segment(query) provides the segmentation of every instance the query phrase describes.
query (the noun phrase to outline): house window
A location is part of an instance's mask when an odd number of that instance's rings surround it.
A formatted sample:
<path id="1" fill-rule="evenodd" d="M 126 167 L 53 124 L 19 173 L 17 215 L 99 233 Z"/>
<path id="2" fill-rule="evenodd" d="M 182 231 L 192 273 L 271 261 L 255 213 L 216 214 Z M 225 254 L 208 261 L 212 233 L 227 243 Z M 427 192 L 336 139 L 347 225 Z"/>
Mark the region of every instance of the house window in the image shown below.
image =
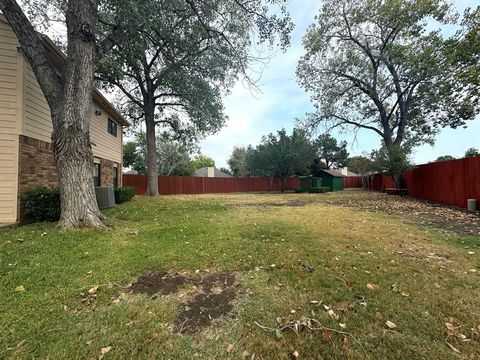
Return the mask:
<path id="1" fill-rule="evenodd" d="M 101 186 L 100 174 L 101 174 L 100 164 L 98 163 L 94 163 L 94 174 L 93 178 L 94 182 L 94 186 L 98 187 Z"/>
<path id="2" fill-rule="evenodd" d="M 112 134 L 113 136 L 117 137 L 117 125 L 114 121 L 109 118 L 108 119 L 108 125 L 107 129 L 108 133 Z"/>
<path id="3" fill-rule="evenodd" d="M 113 187 L 116 188 L 118 187 L 118 166 L 115 166 L 114 164 L 113 173 Z"/>

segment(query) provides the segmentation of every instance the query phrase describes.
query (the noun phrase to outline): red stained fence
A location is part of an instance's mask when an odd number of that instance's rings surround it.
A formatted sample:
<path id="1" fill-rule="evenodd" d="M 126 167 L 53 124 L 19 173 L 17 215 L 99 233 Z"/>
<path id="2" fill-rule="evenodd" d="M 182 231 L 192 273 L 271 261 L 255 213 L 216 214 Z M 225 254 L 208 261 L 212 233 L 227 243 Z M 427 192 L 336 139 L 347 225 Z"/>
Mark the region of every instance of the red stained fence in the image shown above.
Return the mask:
<path id="1" fill-rule="evenodd" d="M 344 177 L 344 188 L 361 188 L 362 186 L 362 184 L 361 177 L 357 176 L 348 176 Z"/>
<path id="2" fill-rule="evenodd" d="M 404 174 L 404 178 L 408 191 L 408 195 L 423 200 L 465 208 L 467 207 L 467 199 L 477 199 L 480 203 L 480 157 L 467 158 L 419 165 L 408 171 Z M 373 177 L 372 186 L 373 191 L 382 191 L 383 188 L 393 188 L 394 184 L 391 176 L 387 175 L 378 174 Z"/>
<path id="3" fill-rule="evenodd" d="M 159 191 L 161 195 L 184 194 L 230 193 L 235 192 L 248 192 L 277 191 L 281 191 L 281 184 L 279 180 L 266 177 L 225 178 L 214 178 L 186 176 L 158 176 Z M 141 175 L 123 174 L 123 186 L 131 186 L 135 188 L 136 195 L 142 195 L 146 192 L 147 186 L 147 176 Z M 292 177 L 287 179 L 285 183 L 285 190 L 294 190 L 300 186 L 300 182 L 299 178 Z"/>

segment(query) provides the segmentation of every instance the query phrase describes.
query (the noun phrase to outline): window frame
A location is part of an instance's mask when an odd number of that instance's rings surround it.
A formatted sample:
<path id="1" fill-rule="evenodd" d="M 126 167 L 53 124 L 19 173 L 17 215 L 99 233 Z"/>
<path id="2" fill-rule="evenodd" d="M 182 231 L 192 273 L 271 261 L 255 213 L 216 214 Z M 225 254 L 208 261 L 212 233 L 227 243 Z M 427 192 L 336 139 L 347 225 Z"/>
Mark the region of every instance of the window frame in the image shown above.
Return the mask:
<path id="1" fill-rule="evenodd" d="M 118 135 L 118 125 L 115 121 L 110 118 L 108 118 L 107 123 L 107 132 L 113 136 L 117 137 Z"/>
<path id="2" fill-rule="evenodd" d="M 119 171 L 118 172 L 119 167 L 114 165 L 113 168 L 113 173 L 112 177 L 113 187 L 116 188 L 118 187 Z"/>
<path id="3" fill-rule="evenodd" d="M 93 178 L 94 186 L 96 187 L 100 187 L 101 185 L 101 164 L 96 162 L 94 163 L 93 174 Z M 95 176 L 96 171 L 98 168 L 98 176 Z"/>

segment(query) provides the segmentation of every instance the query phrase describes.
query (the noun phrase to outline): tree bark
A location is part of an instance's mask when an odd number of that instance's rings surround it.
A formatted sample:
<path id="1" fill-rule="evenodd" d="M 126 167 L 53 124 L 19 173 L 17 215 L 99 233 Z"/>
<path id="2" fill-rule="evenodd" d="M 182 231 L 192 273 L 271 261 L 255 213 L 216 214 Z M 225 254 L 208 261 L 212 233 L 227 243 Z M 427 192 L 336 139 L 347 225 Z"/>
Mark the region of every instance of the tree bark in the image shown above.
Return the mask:
<path id="1" fill-rule="evenodd" d="M 158 171 L 157 167 L 158 165 L 156 143 L 155 123 L 154 114 L 154 106 L 149 108 L 145 113 L 146 133 L 147 155 L 147 164 L 148 184 L 145 196 L 155 196 L 159 195 L 158 184 Z"/>
<path id="2" fill-rule="evenodd" d="M 58 76 L 49 62 L 41 39 L 15 0 L 0 0 L 0 8 L 15 32 L 49 105 L 53 123 L 52 142 L 55 162 L 59 177 L 59 185 L 61 201 L 61 214 L 60 225 L 64 228 L 85 227 L 104 227 L 104 217 L 97 206 L 93 181 L 93 160 L 89 129 L 94 67 L 94 31 L 98 15 L 98 0 L 68 0 L 66 19 L 67 24 L 68 53 L 62 76 Z"/>

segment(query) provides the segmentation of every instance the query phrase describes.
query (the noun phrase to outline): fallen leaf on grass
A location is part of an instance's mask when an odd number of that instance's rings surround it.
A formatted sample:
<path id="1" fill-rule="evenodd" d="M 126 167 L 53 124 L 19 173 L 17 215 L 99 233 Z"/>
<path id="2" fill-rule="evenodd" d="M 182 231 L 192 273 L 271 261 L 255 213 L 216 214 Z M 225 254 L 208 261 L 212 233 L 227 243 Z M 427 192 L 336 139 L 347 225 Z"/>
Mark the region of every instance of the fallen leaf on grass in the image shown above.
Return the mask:
<path id="1" fill-rule="evenodd" d="M 227 345 L 227 350 L 226 348 L 227 353 L 229 353 L 233 351 L 234 347 L 234 345 L 230 343 Z"/>
<path id="2" fill-rule="evenodd" d="M 104 355 L 111 351 L 112 347 L 110 346 L 102 348 L 101 349 L 101 354 Z"/>
<path id="3" fill-rule="evenodd" d="M 452 324 L 447 322 L 446 324 L 445 322 L 445 325 L 449 331 L 454 331 L 460 327 L 461 326 L 456 326 Z"/>
<path id="4" fill-rule="evenodd" d="M 18 285 L 20 286 L 15 287 L 15 291 L 18 292 L 24 292 L 25 290 L 24 286 L 22 285 Z"/>
<path id="5" fill-rule="evenodd" d="M 388 320 L 387 320 L 385 324 L 389 329 L 393 329 L 397 327 L 398 326 L 394 323 Z"/>
<path id="6" fill-rule="evenodd" d="M 90 294 L 96 294 L 99 288 L 99 285 L 95 285 L 95 286 L 89 289 L 88 292 Z"/>
<path id="7" fill-rule="evenodd" d="M 379 286 L 377 285 L 368 283 L 367 286 L 368 289 L 373 290 L 377 288 Z"/>
<path id="8" fill-rule="evenodd" d="M 457 353 L 461 353 L 460 350 L 459 350 L 451 344 L 449 342 L 445 341 L 445 342 L 451 350 Z"/>

